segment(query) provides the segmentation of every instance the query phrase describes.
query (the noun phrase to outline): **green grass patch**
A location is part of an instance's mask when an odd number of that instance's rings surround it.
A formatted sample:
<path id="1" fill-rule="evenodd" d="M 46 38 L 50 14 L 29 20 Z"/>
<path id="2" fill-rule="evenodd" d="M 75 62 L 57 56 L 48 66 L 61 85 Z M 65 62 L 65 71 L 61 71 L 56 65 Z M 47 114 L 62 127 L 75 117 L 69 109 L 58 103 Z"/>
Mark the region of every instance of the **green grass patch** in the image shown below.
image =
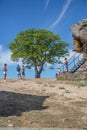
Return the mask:
<path id="1" fill-rule="evenodd" d="M 66 89 L 62 86 L 60 86 L 59 89 L 64 89 L 62 90 Z"/>
<path id="2" fill-rule="evenodd" d="M 49 85 L 46 83 L 44 83 L 43 86 L 46 87 Z"/>
<path id="3" fill-rule="evenodd" d="M 55 87 L 55 85 L 53 84 L 49 84 L 49 87 Z"/>
<path id="4" fill-rule="evenodd" d="M 37 84 L 43 84 L 43 82 L 38 81 Z"/>
<path id="5" fill-rule="evenodd" d="M 80 88 L 81 87 L 86 87 L 87 85 L 87 83 L 83 82 L 81 82 L 76 85 Z"/>
<path id="6" fill-rule="evenodd" d="M 65 90 L 65 93 L 70 93 L 70 91 L 69 90 Z"/>
<path id="7" fill-rule="evenodd" d="M 65 78 L 63 77 L 58 77 L 57 80 L 65 80 Z"/>

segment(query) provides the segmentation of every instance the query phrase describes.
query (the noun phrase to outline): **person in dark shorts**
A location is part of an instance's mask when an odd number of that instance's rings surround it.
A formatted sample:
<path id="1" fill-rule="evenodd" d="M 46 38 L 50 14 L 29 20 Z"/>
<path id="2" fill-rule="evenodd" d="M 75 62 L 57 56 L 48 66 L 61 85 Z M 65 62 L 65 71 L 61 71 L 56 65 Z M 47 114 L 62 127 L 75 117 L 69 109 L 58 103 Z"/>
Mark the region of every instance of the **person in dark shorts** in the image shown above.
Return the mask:
<path id="1" fill-rule="evenodd" d="M 64 63 L 66 67 L 66 72 L 68 72 L 68 62 L 66 57 L 64 60 Z"/>
<path id="2" fill-rule="evenodd" d="M 25 77 L 25 68 L 23 64 L 22 66 L 22 78 L 24 81 Z"/>

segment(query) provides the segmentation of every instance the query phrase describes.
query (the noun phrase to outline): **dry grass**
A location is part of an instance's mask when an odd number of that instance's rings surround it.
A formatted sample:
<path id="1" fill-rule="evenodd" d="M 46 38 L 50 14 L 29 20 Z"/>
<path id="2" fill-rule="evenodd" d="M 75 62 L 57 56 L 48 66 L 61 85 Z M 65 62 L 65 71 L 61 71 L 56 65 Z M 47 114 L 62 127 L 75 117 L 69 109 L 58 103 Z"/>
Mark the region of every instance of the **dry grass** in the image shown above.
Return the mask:
<path id="1" fill-rule="evenodd" d="M 83 128 L 87 129 L 87 88 L 86 81 L 79 81 L 81 82 L 75 81 L 59 81 L 55 79 L 28 79 L 23 81 L 21 80 L 12 80 L 10 79 L 6 82 L 2 82 L 4 81 L 0 80 L 0 127 L 21 127 L 40 128 L 44 128 L 42 127 L 48 128 L 52 127 L 65 128 Z"/>

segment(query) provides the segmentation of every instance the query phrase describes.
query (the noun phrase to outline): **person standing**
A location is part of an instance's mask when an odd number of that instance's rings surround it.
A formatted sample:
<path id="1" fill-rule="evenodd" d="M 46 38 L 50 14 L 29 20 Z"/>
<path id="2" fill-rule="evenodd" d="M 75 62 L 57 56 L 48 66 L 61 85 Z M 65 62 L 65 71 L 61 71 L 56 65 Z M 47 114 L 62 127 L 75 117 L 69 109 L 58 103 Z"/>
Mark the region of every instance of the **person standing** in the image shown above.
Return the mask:
<path id="1" fill-rule="evenodd" d="M 22 78 L 24 81 L 25 77 L 25 68 L 23 64 L 22 66 Z"/>
<path id="2" fill-rule="evenodd" d="M 4 64 L 3 70 L 4 80 L 5 81 L 6 81 L 7 71 L 7 64 Z"/>
<path id="3" fill-rule="evenodd" d="M 60 67 L 59 69 L 58 67 L 58 77 L 60 77 L 61 71 Z"/>
<path id="4" fill-rule="evenodd" d="M 66 68 L 66 72 L 68 72 L 68 62 L 66 57 L 64 60 L 64 63 Z"/>
<path id="5" fill-rule="evenodd" d="M 16 68 L 17 70 L 18 79 L 21 79 L 21 68 L 19 64 L 18 64 Z"/>

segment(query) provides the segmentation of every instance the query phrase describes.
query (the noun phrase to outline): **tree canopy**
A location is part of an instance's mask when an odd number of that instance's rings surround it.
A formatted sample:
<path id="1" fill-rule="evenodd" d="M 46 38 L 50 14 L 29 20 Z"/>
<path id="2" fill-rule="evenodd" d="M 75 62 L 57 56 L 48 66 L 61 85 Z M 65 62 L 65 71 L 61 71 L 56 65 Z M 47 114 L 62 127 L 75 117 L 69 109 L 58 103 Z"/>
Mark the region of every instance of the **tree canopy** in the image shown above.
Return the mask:
<path id="1" fill-rule="evenodd" d="M 12 53 L 11 58 L 14 61 L 19 60 L 17 59 L 22 58 L 22 62 L 27 65 L 28 68 L 33 67 L 34 67 L 35 72 L 35 76 L 36 78 L 40 78 L 40 75 L 43 69 L 44 64 L 46 63 L 55 64 L 53 63 L 58 63 L 59 58 L 64 56 L 64 55 L 68 53 L 68 52 L 67 48 L 69 44 L 61 40 L 61 38 L 57 35 L 50 31 L 42 29 L 31 29 L 27 30 L 20 32 L 12 42 L 10 42 L 8 46 Z"/>

